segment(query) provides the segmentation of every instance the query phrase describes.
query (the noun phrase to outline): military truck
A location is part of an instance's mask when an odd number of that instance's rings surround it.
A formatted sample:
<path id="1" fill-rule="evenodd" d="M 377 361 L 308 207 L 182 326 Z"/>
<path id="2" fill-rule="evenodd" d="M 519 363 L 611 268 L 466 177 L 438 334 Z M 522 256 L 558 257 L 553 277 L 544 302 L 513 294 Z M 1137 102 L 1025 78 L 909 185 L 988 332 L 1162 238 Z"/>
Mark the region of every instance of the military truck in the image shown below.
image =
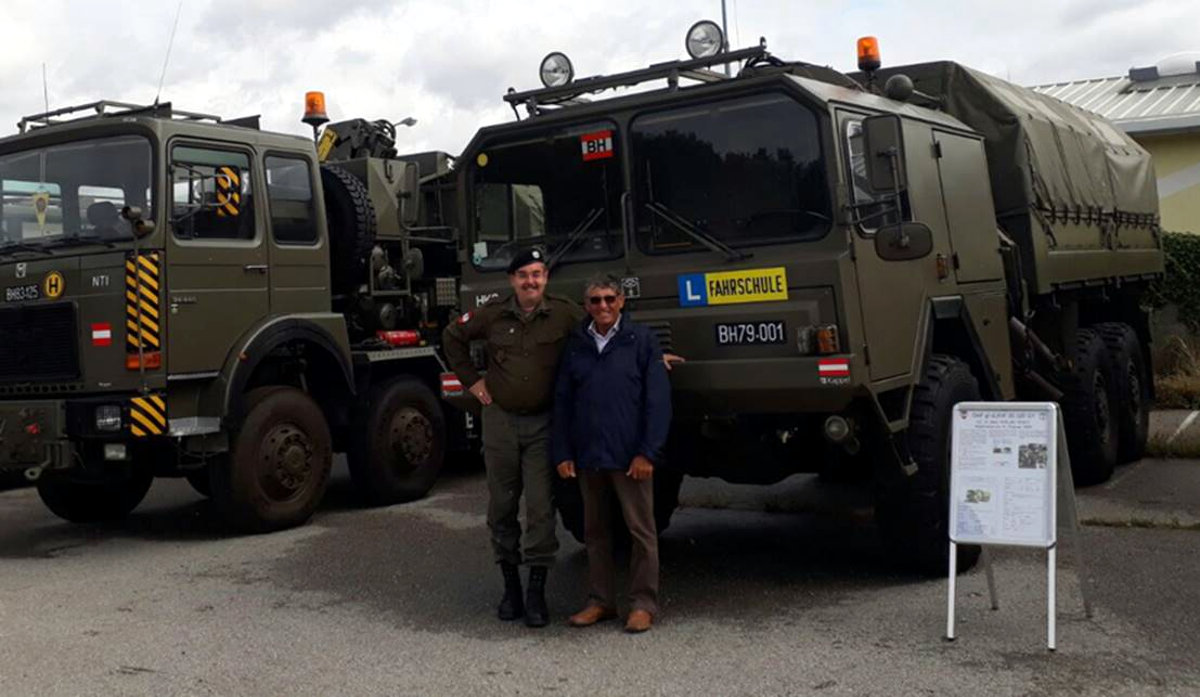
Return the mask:
<path id="1" fill-rule="evenodd" d="M 182 476 L 214 501 L 223 519 L 240 531 L 266 531 L 304 523 L 325 493 L 334 452 L 346 452 L 354 484 L 368 502 L 387 503 L 421 497 L 435 480 L 448 448 L 462 441 L 467 428 L 458 412 L 448 415 L 437 397 L 444 368 L 433 344 L 455 303 L 457 262 L 451 232 L 437 205 L 451 162 L 443 152 L 396 157 L 394 124 L 353 120 L 325 127 L 319 151 L 311 139 L 260 131 L 255 118 L 233 120 L 157 106 L 99 102 L 24 118 L 17 134 L 0 140 L 0 405 L 0 470 L 22 469 L 50 510 L 69 521 L 86 522 L 123 517 L 141 501 L 155 476 Z M 310 94 L 306 123 L 324 124 L 323 95 Z"/>
<path id="2" fill-rule="evenodd" d="M 577 295 L 582 279 L 600 269 L 620 273 L 633 317 L 655 329 L 663 347 L 688 358 L 672 372 L 675 414 L 670 460 L 656 471 L 656 506 L 661 530 L 677 503 L 681 474 L 742 483 L 772 483 L 799 471 L 862 482 L 873 489 L 880 531 L 903 561 L 925 572 L 944 573 L 947 557 L 948 447 L 952 406 L 967 400 L 1058 400 L 1063 407 L 1075 481 L 1094 484 L 1143 451 L 1152 390 L 1143 291 L 1163 270 L 1153 170 L 1145 150 L 1099 117 L 961 65 L 945 62 L 881 69 L 877 41 L 863 40 L 856 74 L 772 56 L 765 43 L 729 52 L 716 25 L 701 22 L 687 34 L 690 57 L 624 73 L 576 79 L 569 57 L 553 52 L 542 63 L 543 88 L 505 94 L 518 120 L 481 129 L 460 157 L 462 309 L 471 310 L 504 289 L 506 263 L 524 245 L 548 246 L 553 289 Z M 583 533 L 578 497 L 560 495 L 564 523 L 578 537 Z M 974 564 L 978 549 L 959 552 L 960 569 Z M 636 87 L 605 99 L 594 95 L 625 87 Z"/>

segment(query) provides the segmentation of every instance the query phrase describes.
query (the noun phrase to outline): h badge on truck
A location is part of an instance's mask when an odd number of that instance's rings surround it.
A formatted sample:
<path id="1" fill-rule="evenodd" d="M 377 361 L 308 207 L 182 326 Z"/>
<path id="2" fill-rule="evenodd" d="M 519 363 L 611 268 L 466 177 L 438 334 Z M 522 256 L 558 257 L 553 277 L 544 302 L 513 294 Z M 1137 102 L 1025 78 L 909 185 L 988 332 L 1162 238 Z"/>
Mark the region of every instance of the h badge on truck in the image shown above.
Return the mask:
<path id="1" fill-rule="evenodd" d="M 27 272 L 27 263 L 21 262 L 16 265 L 15 270 L 15 277 L 18 279 L 22 279 L 26 278 Z"/>

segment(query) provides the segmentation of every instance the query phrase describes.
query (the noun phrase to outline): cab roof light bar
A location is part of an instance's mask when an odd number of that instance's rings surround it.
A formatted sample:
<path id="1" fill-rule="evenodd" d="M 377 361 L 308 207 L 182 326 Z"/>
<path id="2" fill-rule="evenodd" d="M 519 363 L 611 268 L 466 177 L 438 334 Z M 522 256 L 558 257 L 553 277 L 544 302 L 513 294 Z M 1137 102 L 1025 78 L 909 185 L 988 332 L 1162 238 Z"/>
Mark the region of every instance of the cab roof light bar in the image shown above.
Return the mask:
<path id="1" fill-rule="evenodd" d="M 560 86 L 521 91 L 511 90 L 502 98 L 515 109 L 518 104 L 524 104 L 531 113 L 536 113 L 538 106 L 568 103 L 590 93 L 595 93 L 614 88 L 632 86 L 659 79 L 667 79 L 670 87 L 677 87 L 680 77 L 701 82 L 711 82 L 730 79 L 722 74 L 706 69 L 716 65 L 749 61 L 769 57 L 764 37 L 757 46 L 728 52 L 718 53 L 712 56 L 695 59 L 670 61 L 652 65 L 646 68 L 612 75 L 602 75 L 577 79 Z"/>

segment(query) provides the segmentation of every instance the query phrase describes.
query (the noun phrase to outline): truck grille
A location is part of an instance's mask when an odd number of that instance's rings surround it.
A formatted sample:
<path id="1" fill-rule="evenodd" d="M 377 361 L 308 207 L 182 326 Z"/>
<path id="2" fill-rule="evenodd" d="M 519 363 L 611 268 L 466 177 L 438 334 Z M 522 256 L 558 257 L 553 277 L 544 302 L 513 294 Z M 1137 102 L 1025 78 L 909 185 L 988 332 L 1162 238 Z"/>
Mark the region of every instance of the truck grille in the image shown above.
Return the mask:
<path id="1" fill-rule="evenodd" d="M 70 381 L 79 376 L 75 309 L 73 303 L 0 308 L 0 383 L 15 383 L 39 380 Z"/>
<path id="2" fill-rule="evenodd" d="M 669 321 L 647 321 L 642 323 L 648 327 L 657 339 L 661 350 L 665 352 L 674 352 L 672 329 Z"/>

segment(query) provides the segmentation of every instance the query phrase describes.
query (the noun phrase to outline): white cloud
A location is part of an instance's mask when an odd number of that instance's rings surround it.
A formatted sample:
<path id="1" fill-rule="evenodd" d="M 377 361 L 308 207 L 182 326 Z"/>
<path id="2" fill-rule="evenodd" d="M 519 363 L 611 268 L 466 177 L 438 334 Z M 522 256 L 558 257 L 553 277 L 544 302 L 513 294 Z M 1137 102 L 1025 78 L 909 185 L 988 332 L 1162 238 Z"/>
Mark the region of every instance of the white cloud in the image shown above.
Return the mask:
<path id="1" fill-rule="evenodd" d="M 299 119 L 305 90 L 325 90 L 333 119 L 416 116 L 418 125 L 401 133 L 401 150 L 442 149 L 457 153 L 479 126 L 513 118 L 500 97 L 509 86 L 521 89 L 537 86 L 536 64 L 551 49 L 569 53 L 580 75 L 617 72 L 683 56 L 683 31 L 696 19 L 721 15 L 717 0 L 649 4 L 632 0 L 589 3 L 564 1 L 366 0 L 338 3 L 321 0 L 191 0 L 185 1 L 162 97 L 180 108 L 236 116 L 262 113 L 265 128 L 305 134 Z M 865 33 L 879 36 L 887 65 L 950 58 L 1025 84 L 1117 74 L 1179 51 L 1200 48 L 1193 34 L 1199 1 L 1013 0 L 1003 3 L 880 0 L 852 3 L 834 0 L 729 0 L 731 42 L 747 46 L 765 35 L 774 54 L 852 70 L 855 38 Z M 0 57 L 0 124 L 7 133 L 20 115 L 42 110 L 41 64 L 46 64 L 52 108 L 104 98 L 146 103 L 153 100 L 176 7 L 175 2 L 48 0 L 26 13 L 6 13 L 5 44 Z"/>

